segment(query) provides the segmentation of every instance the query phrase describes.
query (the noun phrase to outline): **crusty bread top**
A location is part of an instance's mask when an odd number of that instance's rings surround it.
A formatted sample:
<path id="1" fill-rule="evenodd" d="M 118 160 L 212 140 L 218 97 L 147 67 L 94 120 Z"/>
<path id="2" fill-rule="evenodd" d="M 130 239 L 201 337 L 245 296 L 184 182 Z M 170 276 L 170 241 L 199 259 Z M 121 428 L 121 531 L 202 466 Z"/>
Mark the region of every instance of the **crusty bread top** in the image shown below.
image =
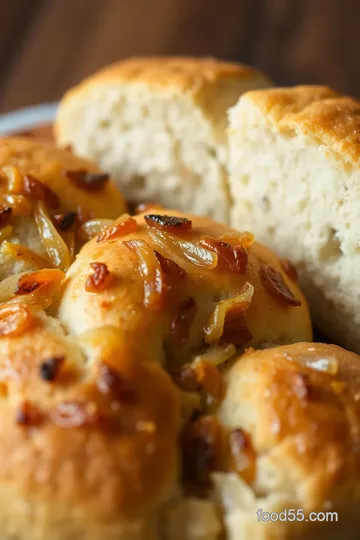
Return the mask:
<path id="1" fill-rule="evenodd" d="M 244 429 L 250 433 L 256 452 L 262 456 L 268 455 L 274 466 L 278 465 L 281 474 L 288 477 L 283 487 L 292 492 L 294 488 L 308 508 L 323 504 L 324 500 L 337 501 L 350 485 L 356 486 L 351 494 L 359 494 L 360 450 L 360 409 L 359 405 L 360 377 L 359 356 L 334 345 L 319 343 L 298 343 L 261 351 L 251 350 L 240 358 L 228 376 L 229 389 L 221 410 L 221 417 L 229 427 Z M 272 485 L 265 479 L 267 489 Z M 291 484 L 296 477 L 296 486 Z"/>
<path id="2" fill-rule="evenodd" d="M 43 184 L 47 186 L 56 194 L 60 201 L 63 210 L 76 210 L 78 205 L 88 209 L 97 217 L 116 218 L 126 210 L 126 204 L 122 195 L 112 182 L 107 182 L 101 190 L 94 191 L 81 188 L 67 178 L 66 171 L 84 170 L 90 173 L 100 173 L 99 168 L 92 162 L 75 156 L 70 149 L 62 148 L 57 148 L 50 142 L 23 137 L 10 137 L 0 139 L 0 180 L 2 180 L 2 173 L 1 168 L 7 166 L 13 166 L 23 175 L 32 175 Z M 6 183 L 1 182 L 0 195 L 7 190 Z"/>
<path id="3" fill-rule="evenodd" d="M 360 102 L 354 98 L 339 96 L 336 92 L 325 86 L 299 86 L 292 88 L 281 88 L 251 91 L 243 97 L 244 102 L 250 101 L 261 110 L 268 120 L 275 125 L 281 132 L 291 135 L 295 132 L 300 132 L 313 138 L 320 144 L 325 145 L 336 154 L 340 155 L 342 159 L 357 167 L 360 163 Z"/>
<path id="4" fill-rule="evenodd" d="M 165 89 L 174 88 L 181 92 L 188 92 L 195 93 L 207 86 L 213 85 L 230 79 L 243 80 L 257 78 L 266 78 L 262 73 L 255 69 L 244 65 L 230 62 L 224 62 L 211 58 L 163 57 L 131 58 L 115 63 L 103 69 L 86 79 L 77 89 L 99 84 L 103 82 L 107 84 L 113 82 L 117 83 L 121 82 L 130 84 L 145 83 L 155 89 Z"/>

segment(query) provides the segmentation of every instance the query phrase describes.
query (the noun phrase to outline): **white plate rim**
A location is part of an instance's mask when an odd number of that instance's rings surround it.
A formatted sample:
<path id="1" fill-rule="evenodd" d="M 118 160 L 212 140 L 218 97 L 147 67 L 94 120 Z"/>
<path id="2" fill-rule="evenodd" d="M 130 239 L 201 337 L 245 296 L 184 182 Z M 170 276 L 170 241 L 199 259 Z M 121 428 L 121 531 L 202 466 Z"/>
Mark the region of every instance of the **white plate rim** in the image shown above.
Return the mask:
<path id="1" fill-rule="evenodd" d="M 51 122 L 55 119 L 58 102 L 53 102 L 51 103 L 46 103 L 24 108 L 0 115 L 0 135 L 9 135 L 13 133 L 27 129 L 31 129 L 39 125 Z"/>

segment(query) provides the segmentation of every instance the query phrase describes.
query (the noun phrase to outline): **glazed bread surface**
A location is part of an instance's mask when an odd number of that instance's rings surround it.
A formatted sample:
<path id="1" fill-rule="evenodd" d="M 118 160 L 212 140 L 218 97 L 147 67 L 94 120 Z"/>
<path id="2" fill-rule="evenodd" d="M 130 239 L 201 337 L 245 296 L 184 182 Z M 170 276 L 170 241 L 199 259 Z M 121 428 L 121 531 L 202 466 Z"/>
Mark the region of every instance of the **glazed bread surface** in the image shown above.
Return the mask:
<path id="1" fill-rule="evenodd" d="M 70 143 L 79 155 L 90 157 L 113 174 L 125 195 L 132 201 L 155 201 L 168 207 L 211 216 L 222 221 L 228 221 L 230 202 L 225 167 L 227 148 L 225 131 L 227 108 L 236 102 L 240 94 L 254 88 L 263 88 L 271 83 L 260 71 L 242 65 L 205 58 L 148 57 L 128 59 L 108 67 L 92 76 L 66 94 L 60 104 L 55 129 L 58 142 L 62 145 Z"/>
<path id="2" fill-rule="evenodd" d="M 211 496 L 183 488 L 183 475 L 181 438 L 182 430 L 194 413 L 203 415 L 204 407 L 216 408 L 223 396 L 221 379 L 216 366 L 198 356 L 225 354 L 228 360 L 249 344 L 282 343 L 312 338 L 307 304 L 289 268 L 268 249 L 254 242 L 251 235 L 232 230 L 209 219 L 156 208 L 136 217 L 122 216 L 86 245 L 68 271 L 50 316 L 40 309 L 36 283 L 28 272 L 22 286 L 22 300 L 10 295 L 7 302 L 0 304 L 0 418 L 0 527 L 2 540 L 26 538 L 30 540 L 105 540 L 218 540 L 223 532 L 220 508 Z M 191 361 L 206 372 L 195 387 L 183 389 L 176 376 L 177 370 Z M 220 304 L 232 299 L 221 321 Z M 218 242 L 225 237 L 234 244 Z"/>
<path id="3" fill-rule="evenodd" d="M 214 479 L 224 510 L 224 518 L 229 540 L 257 538 L 262 540 L 303 538 L 354 539 L 358 537 L 358 509 L 360 497 L 360 470 L 359 443 L 360 409 L 359 405 L 360 365 L 358 356 L 339 347 L 320 343 L 297 343 L 292 345 L 272 348 L 260 351 L 249 350 L 236 362 L 227 376 L 228 390 L 219 412 L 222 423 L 236 433 L 247 434 L 255 456 L 253 467 L 255 471 L 249 483 L 243 479 L 247 463 L 243 460 L 244 468 L 240 473 L 215 473 Z M 259 520 L 258 509 L 270 513 L 292 509 L 299 519 L 291 523 L 291 519 L 286 521 Z M 323 516 L 311 521 L 310 512 L 322 512 Z"/>
<path id="4" fill-rule="evenodd" d="M 69 252 L 76 250 L 70 245 L 75 226 L 81 214 L 86 214 L 87 218 L 116 218 L 125 211 L 126 205 L 123 197 L 109 178 L 101 172 L 94 163 L 74 156 L 70 149 L 59 149 L 49 143 L 26 138 L 2 138 L 0 142 L 0 242 L 0 280 L 12 274 L 54 266 L 65 270 L 74 254 Z M 66 254 L 66 263 L 45 247 L 44 238 L 48 235 L 55 237 L 58 251 Z M 93 181 L 93 185 L 87 186 L 87 180 Z M 95 184 L 96 180 L 100 181 L 99 190 Z M 59 225 L 54 220 L 54 216 L 59 218 Z M 69 224 L 69 231 L 64 229 Z"/>
<path id="5" fill-rule="evenodd" d="M 315 323 L 335 341 L 356 351 L 360 351 L 360 337 L 359 330 L 360 316 L 358 308 L 360 293 L 357 276 L 360 259 L 359 245 L 360 237 L 358 222 L 360 205 L 360 103 L 352 98 L 338 96 L 335 92 L 325 87 L 300 86 L 293 88 L 249 92 L 229 111 L 229 159 L 230 185 L 233 202 L 231 221 L 234 227 L 247 227 L 255 233 L 260 240 L 293 261 L 299 270 L 300 280 L 311 306 Z"/>

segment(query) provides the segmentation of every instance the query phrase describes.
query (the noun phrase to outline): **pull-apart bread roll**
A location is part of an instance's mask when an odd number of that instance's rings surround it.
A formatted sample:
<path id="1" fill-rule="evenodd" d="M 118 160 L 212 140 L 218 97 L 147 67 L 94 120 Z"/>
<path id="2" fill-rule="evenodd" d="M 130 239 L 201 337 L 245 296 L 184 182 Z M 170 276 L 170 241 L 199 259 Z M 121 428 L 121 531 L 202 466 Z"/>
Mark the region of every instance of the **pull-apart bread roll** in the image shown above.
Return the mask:
<path id="1" fill-rule="evenodd" d="M 191 443 L 193 418 L 216 412 L 226 390 L 217 365 L 231 364 L 233 356 L 250 344 L 281 343 L 311 339 L 311 327 L 306 302 L 296 282 L 294 268 L 254 241 L 252 234 L 237 232 L 208 219 L 155 209 L 133 218 L 125 215 L 84 246 L 67 274 L 55 319 L 47 315 L 37 306 L 10 301 L 0 305 L 0 387 L 1 391 L 0 438 L 0 526 L 2 539 L 57 540 L 218 540 L 223 532 L 220 504 L 213 500 L 211 488 L 196 485 L 197 462 L 188 461 L 193 451 L 202 447 Z M 37 290 L 25 294 L 31 279 L 31 273 L 25 282 L 23 299 Z M 203 445 L 203 463 L 207 464 L 207 447 Z"/>
<path id="2" fill-rule="evenodd" d="M 360 289 L 358 275 L 360 264 L 360 230 L 358 222 L 360 211 L 360 103 L 352 98 L 338 96 L 330 88 L 301 86 L 289 89 L 273 89 L 249 92 L 230 111 L 229 143 L 230 147 L 230 182 L 233 202 L 232 225 L 240 228 L 246 226 L 262 241 L 274 249 L 282 256 L 289 257 L 297 266 L 302 284 L 311 306 L 316 324 L 335 341 L 360 352 Z"/>
<path id="3" fill-rule="evenodd" d="M 226 180 L 225 164 L 226 154 L 226 109 L 237 102 L 238 97 L 247 90 L 268 87 L 269 81 L 263 74 L 252 68 L 233 63 L 222 62 L 212 59 L 152 57 L 129 59 L 113 65 L 94 75 L 66 94 L 60 105 L 56 125 L 57 140 L 61 144 L 71 144 L 79 155 L 90 157 L 113 174 L 128 200 L 159 202 L 165 206 L 201 214 L 206 214 L 222 221 L 228 221 L 229 206 L 230 200 Z"/>
<path id="4" fill-rule="evenodd" d="M 230 448 L 230 465 L 227 472 L 216 472 L 213 477 L 223 509 L 228 540 L 249 539 L 340 539 L 357 539 L 359 535 L 360 476 L 360 357 L 336 346 L 319 343 L 298 343 L 293 345 L 259 351 L 249 350 L 234 365 L 226 377 L 228 389 L 218 414 L 222 426 L 229 429 L 226 448 Z M 282 521 L 273 514 L 273 521 L 269 517 L 272 512 L 282 515 Z M 216 419 L 207 417 L 208 424 Z M 219 444 L 215 450 L 220 455 Z M 285 509 L 293 511 L 285 515 Z"/>
<path id="5" fill-rule="evenodd" d="M 126 209 L 123 197 L 109 179 L 109 175 L 103 173 L 92 163 L 76 157 L 68 150 L 57 149 L 50 144 L 25 138 L 0 138 L 0 280 L 14 273 L 45 268 L 56 268 L 65 270 L 69 267 L 77 248 L 105 225 L 111 223 L 108 218 L 116 218 Z"/>

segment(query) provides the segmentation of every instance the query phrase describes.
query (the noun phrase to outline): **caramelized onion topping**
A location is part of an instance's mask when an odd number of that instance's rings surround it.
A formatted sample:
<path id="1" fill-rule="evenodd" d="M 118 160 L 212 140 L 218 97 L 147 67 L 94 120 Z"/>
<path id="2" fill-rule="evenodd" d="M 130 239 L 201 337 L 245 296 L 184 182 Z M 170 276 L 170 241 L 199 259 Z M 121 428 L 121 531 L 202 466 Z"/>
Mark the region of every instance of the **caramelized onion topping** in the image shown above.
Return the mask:
<path id="1" fill-rule="evenodd" d="M 15 259 L 22 259 L 31 262 L 31 264 L 39 267 L 39 269 L 49 267 L 51 266 L 51 262 L 47 259 L 39 255 L 35 252 L 27 247 L 21 244 L 14 244 L 8 241 L 4 241 L 1 246 L 0 250 L 2 255 L 11 257 Z M 1 238 L 1 233 L 5 228 L 0 231 L 0 236 Z"/>
<path id="2" fill-rule="evenodd" d="M 192 483 L 205 486 L 211 485 L 211 473 L 219 469 L 221 457 L 221 442 L 222 436 L 219 421 L 213 416 L 203 416 L 185 428 L 182 441 L 183 452 L 184 470 L 187 480 Z"/>
<path id="3" fill-rule="evenodd" d="M 12 208 L 10 207 L 5 207 L 0 210 L 0 228 L 7 226 L 11 218 L 12 212 Z"/>
<path id="4" fill-rule="evenodd" d="M 61 367 L 65 360 L 64 356 L 57 356 L 48 359 L 42 362 L 39 367 L 39 373 L 41 378 L 47 382 L 51 382 L 55 380 L 58 376 Z"/>
<path id="5" fill-rule="evenodd" d="M 189 219 L 182 217 L 170 216 L 166 215 L 154 214 L 149 214 L 144 216 L 144 219 L 148 226 L 153 227 L 157 229 L 169 231 L 174 233 L 179 232 L 190 231 L 192 228 L 192 223 Z"/>
<path id="6" fill-rule="evenodd" d="M 1 171 L 5 176 L 7 180 L 7 189 L 10 194 L 18 194 L 22 193 L 24 189 L 24 185 L 23 176 L 17 167 L 11 165 L 2 167 Z"/>
<path id="7" fill-rule="evenodd" d="M 62 231 L 66 231 L 70 229 L 74 224 L 76 220 L 77 216 L 77 212 L 70 212 L 66 214 L 56 214 L 53 216 L 53 220 L 58 229 Z"/>
<path id="8" fill-rule="evenodd" d="M 218 239 L 233 246 L 237 246 L 240 245 L 246 249 L 249 249 L 254 243 L 255 239 L 253 234 L 247 231 L 242 232 L 238 232 L 232 231 L 234 232 L 229 232 L 224 234 Z"/>
<path id="9" fill-rule="evenodd" d="M 133 387 L 130 382 L 126 380 L 116 371 L 105 363 L 101 362 L 99 365 L 99 369 L 97 381 L 97 385 L 100 391 L 101 392 L 122 403 L 129 404 L 137 401 L 138 397 Z"/>
<path id="10" fill-rule="evenodd" d="M 78 205 L 76 210 L 78 223 L 80 226 L 94 217 L 92 211 L 89 209 L 85 207 Z"/>
<path id="11" fill-rule="evenodd" d="M 112 225 L 104 230 L 97 238 L 97 242 L 99 243 L 116 238 L 124 236 L 136 231 L 137 227 L 137 222 L 132 218 L 125 214 L 122 218 Z"/>
<path id="12" fill-rule="evenodd" d="M 236 245 L 234 246 L 221 240 L 217 240 L 211 237 L 206 236 L 200 240 L 200 244 L 213 251 L 219 256 L 219 262 L 222 260 L 232 273 L 244 274 L 246 272 L 248 260 L 248 254 L 245 248 L 241 245 Z"/>
<path id="13" fill-rule="evenodd" d="M 281 259 L 281 265 L 286 274 L 288 275 L 291 280 L 297 282 L 298 280 L 298 275 L 296 267 L 295 267 L 289 259 Z"/>
<path id="14" fill-rule="evenodd" d="M 250 436 L 242 429 L 238 428 L 231 431 L 229 438 L 229 442 L 232 464 L 238 474 L 250 485 L 255 480 L 256 465 L 256 454 L 253 447 Z"/>
<path id="15" fill-rule="evenodd" d="M 274 269 L 272 266 L 263 264 L 261 267 L 261 274 L 266 288 L 271 295 L 277 300 L 283 303 L 296 307 L 301 305 L 301 301 L 296 298 L 291 291 L 285 282 L 281 273 Z"/>
<path id="16" fill-rule="evenodd" d="M 0 229 L 0 243 L 4 242 L 4 241 L 12 235 L 13 230 L 12 226 L 8 225 Z"/>
<path id="17" fill-rule="evenodd" d="M 1 307 L 0 308 L 0 337 L 16 337 L 26 332 L 31 326 L 33 321 L 30 309 L 25 305 L 6 305 Z"/>
<path id="18" fill-rule="evenodd" d="M 25 399 L 18 408 L 16 414 L 15 420 L 18 425 L 26 427 L 38 426 L 43 422 L 44 418 L 42 414 L 38 408 L 33 404 Z"/>
<path id="19" fill-rule="evenodd" d="M 205 352 L 195 357 L 195 361 L 204 361 L 213 364 L 214 366 L 218 366 L 224 363 L 232 357 L 236 352 L 236 347 L 232 344 L 227 344 L 225 345 L 218 345 L 210 348 Z"/>
<path id="20" fill-rule="evenodd" d="M 110 178 L 109 174 L 105 173 L 91 173 L 84 169 L 79 169 L 77 170 L 69 170 L 65 172 L 66 177 L 73 183 L 78 187 L 85 190 L 94 191 L 98 191 L 103 190 Z"/>
<path id="21" fill-rule="evenodd" d="M 39 201 L 43 201 L 47 206 L 51 208 L 56 209 L 60 206 L 60 202 L 58 196 L 47 186 L 35 178 L 31 175 L 24 175 L 24 189 L 25 193 L 31 196 L 34 200 Z"/>
<path id="22" fill-rule="evenodd" d="M 173 260 L 181 267 L 185 269 L 189 273 L 194 271 L 193 265 L 207 269 L 212 269 L 216 267 L 218 260 L 217 254 L 204 248 L 198 243 L 194 243 L 190 241 L 175 237 L 167 232 L 161 231 L 154 228 L 149 228 L 148 231 L 149 235 L 156 246 L 163 252 L 165 256 Z"/>
<path id="23" fill-rule="evenodd" d="M 33 212 L 33 206 L 30 200 L 25 196 L 18 194 L 4 194 L 2 197 L 2 205 L 12 207 L 12 216 L 32 216 Z"/>
<path id="24" fill-rule="evenodd" d="M 193 297 L 190 297 L 182 301 L 174 318 L 171 324 L 171 333 L 173 341 L 176 345 L 184 345 L 188 338 L 191 326 L 193 322 L 196 312 L 196 303 Z"/>
<path id="25" fill-rule="evenodd" d="M 34 216 L 43 245 L 51 261 L 53 266 L 65 271 L 70 266 L 71 260 L 69 250 L 66 244 L 52 222 L 47 212 L 47 210 L 43 202 L 38 201 L 34 214 Z"/>
<path id="26" fill-rule="evenodd" d="M 54 423 L 61 427 L 65 428 L 90 427 L 99 423 L 100 417 L 96 405 L 90 402 L 74 401 L 65 401 L 58 404 L 50 413 L 50 417 Z"/>
<path id="27" fill-rule="evenodd" d="M 176 279 L 179 278 L 183 279 L 186 275 L 186 272 L 174 261 L 161 255 L 158 251 L 153 251 L 156 257 L 160 264 L 162 270 L 167 277 Z"/>
<path id="28" fill-rule="evenodd" d="M 246 282 L 239 294 L 234 297 L 223 300 L 218 303 L 205 328 L 205 338 L 206 342 L 211 344 L 216 343 L 230 343 L 238 347 L 242 347 L 251 340 L 252 336 L 247 323 L 246 314 L 251 302 L 254 291 L 254 287 L 250 283 Z"/>
<path id="29" fill-rule="evenodd" d="M 62 271 L 54 269 L 44 269 L 38 271 L 26 274 L 21 274 L 10 276 L 0 283 L 0 302 L 7 301 L 9 305 L 15 303 L 20 304 L 35 305 L 39 306 L 43 309 L 47 309 L 51 304 L 55 295 L 60 292 L 62 282 L 66 275 Z"/>
<path id="30" fill-rule="evenodd" d="M 144 285 L 144 304 L 147 308 L 157 310 L 162 308 L 164 304 L 164 299 L 166 292 L 166 285 L 164 281 L 162 269 L 160 264 L 153 251 L 147 242 L 143 240 L 130 240 L 123 243 L 129 249 L 136 254 L 139 262 L 139 269 Z"/>
<path id="31" fill-rule="evenodd" d="M 89 264 L 94 273 L 88 277 L 85 284 L 85 290 L 88 292 L 98 292 L 102 291 L 107 288 L 111 277 L 110 273 L 105 263 L 98 262 L 94 262 Z"/>

